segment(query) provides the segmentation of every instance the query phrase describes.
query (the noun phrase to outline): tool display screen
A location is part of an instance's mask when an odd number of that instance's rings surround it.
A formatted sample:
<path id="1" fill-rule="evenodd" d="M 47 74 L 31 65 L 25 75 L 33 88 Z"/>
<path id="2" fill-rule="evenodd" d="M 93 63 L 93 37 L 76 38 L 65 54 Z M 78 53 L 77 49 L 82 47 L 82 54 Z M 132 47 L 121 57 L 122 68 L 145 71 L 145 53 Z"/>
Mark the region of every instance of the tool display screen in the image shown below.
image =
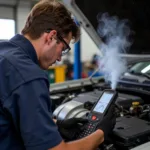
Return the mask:
<path id="1" fill-rule="evenodd" d="M 112 98 L 114 94 L 113 93 L 109 93 L 107 92 L 103 94 L 100 98 L 98 102 L 95 106 L 93 110 L 94 111 L 99 113 L 103 113 L 107 107 Z"/>

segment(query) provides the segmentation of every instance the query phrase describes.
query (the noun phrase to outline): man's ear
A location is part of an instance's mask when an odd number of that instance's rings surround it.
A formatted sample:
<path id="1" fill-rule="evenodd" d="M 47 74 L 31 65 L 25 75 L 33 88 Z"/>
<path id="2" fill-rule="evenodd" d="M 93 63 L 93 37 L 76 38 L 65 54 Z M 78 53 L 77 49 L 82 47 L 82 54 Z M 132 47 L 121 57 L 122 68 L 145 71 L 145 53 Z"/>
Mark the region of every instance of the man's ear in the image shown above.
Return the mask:
<path id="1" fill-rule="evenodd" d="M 47 32 L 46 41 L 49 43 L 47 44 L 51 43 L 52 40 L 56 38 L 57 32 L 56 30 L 54 30 L 50 31 L 48 34 Z"/>

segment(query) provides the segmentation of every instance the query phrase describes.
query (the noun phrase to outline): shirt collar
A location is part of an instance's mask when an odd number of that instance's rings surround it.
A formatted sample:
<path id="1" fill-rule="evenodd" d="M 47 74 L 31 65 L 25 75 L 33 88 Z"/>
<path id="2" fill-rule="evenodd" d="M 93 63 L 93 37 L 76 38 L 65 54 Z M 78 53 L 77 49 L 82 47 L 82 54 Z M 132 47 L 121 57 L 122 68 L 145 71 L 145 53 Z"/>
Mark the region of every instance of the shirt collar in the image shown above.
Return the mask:
<path id="1" fill-rule="evenodd" d="M 11 37 L 10 42 L 14 43 L 15 44 L 21 48 L 32 60 L 33 61 L 37 64 L 38 64 L 38 61 L 36 52 L 33 46 L 30 41 L 23 36 L 23 35 L 18 34 L 16 35 L 12 38 Z"/>

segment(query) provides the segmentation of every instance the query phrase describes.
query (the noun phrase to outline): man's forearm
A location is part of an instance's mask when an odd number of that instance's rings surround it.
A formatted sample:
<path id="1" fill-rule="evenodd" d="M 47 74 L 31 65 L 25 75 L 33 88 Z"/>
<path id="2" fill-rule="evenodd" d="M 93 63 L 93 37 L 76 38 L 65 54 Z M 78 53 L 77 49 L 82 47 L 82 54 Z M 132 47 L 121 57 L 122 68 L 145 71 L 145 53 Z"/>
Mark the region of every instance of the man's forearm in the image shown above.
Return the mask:
<path id="1" fill-rule="evenodd" d="M 56 123 L 57 123 L 57 120 L 55 119 L 52 120 Z"/>
<path id="2" fill-rule="evenodd" d="M 47 150 L 93 150 L 97 148 L 104 140 L 104 132 L 102 130 L 98 130 L 96 131 L 92 134 L 82 139 L 66 143 L 63 141 L 58 145 L 50 149 Z"/>
<path id="3" fill-rule="evenodd" d="M 66 149 L 68 150 L 91 150 L 96 149 L 104 140 L 104 134 L 102 130 L 98 130 L 96 131 L 92 134 L 82 139 L 67 143 L 67 147 L 71 147 Z"/>

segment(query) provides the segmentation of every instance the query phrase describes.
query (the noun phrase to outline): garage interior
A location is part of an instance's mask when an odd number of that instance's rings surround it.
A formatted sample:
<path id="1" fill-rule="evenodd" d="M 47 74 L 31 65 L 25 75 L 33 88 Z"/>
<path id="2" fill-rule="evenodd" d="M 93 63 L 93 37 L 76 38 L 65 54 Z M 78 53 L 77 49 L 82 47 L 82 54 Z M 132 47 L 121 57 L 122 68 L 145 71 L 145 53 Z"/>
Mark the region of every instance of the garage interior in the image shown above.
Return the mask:
<path id="1" fill-rule="evenodd" d="M 72 118 L 89 118 L 95 120 L 95 116 L 100 112 L 98 105 L 104 93 L 113 93 L 115 101 L 113 102 L 109 101 L 107 105 L 115 104 L 116 124 L 110 137 L 103 144 L 99 146 L 98 150 L 150 150 L 150 3 L 146 0 L 130 0 L 117 0 L 113 1 L 107 0 L 94 0 L 93 2 L 90 0 L 60 0 L 72 13 L 74 19 L 81 29 L 81 37 L 77 43 L 70 43 L 71 50 L 67 55 L 63 57 L 61 62 L 57 62 L 46 71 L 48 76 L 49 86 L 50 84 L 49 92 L 50 102 L 51 100 L 52 117 L 57 120 L 66 120 Z M 20 34 L 29 12 L 39 0 L 0 0 L 0 41 L 8 40 L 16 34 Z M 101 36 L 102 32 L 96 27 L 105 28 L 105 22 L 98 22 L 96 17 L 99 13 L 101 15 L 106 12 L 109 14 L 106 18 L 110 18 L 109 22 L 116 20 L 117 24 L 116 26 L 120 28 L 121 33 L 118 28 L 112 28 L 108 27 L 105 35 Z M 133 35 L 129 45 L 126 47 L 123 44 L 124 37 L 127 43 L 129 39 L 123 36 L 120 37 L 124 31 L 121 30 L 123 26 L 123 29 L 127 29 L 121 21 L 129 18 L 130 22 L 129 25 L 133 31 L 129 32 Z M 77 140 L 79 137 L 79 132 L 76 133 L 71 129 L 66 132 L 69 140 Z M 111 40 L 111 37 L 119 38 L 120 42 L 118 45 Z M 123 51 L 119 51 L 117 50 L 123 48 L 129 48 L 129 50 Z M 101 112 L 99 116 L 104 113 Z M 85 136 L 83 133 L 81 137 Z"/>

